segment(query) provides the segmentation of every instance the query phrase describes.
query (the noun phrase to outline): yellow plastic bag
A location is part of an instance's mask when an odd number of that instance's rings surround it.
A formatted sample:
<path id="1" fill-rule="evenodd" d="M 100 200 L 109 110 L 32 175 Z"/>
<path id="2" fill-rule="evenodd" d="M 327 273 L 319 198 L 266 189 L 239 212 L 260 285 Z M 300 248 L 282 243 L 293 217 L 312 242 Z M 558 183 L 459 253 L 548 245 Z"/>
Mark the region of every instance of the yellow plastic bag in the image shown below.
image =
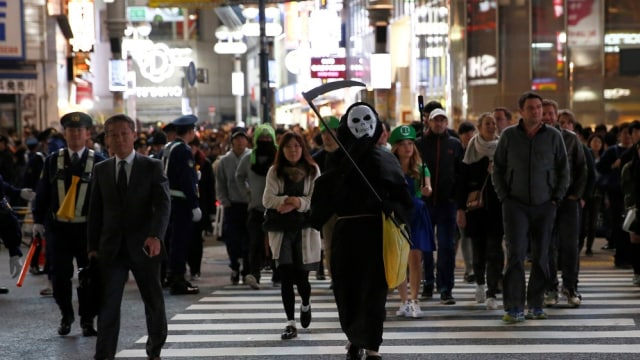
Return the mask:
<path id="1" fill-rule="evenodd" d="M 383 212 L 382 217 L 383 243 L 383 257 L 387 284 L 389 289 L 393 289 L 406 280 L 408 259 L 410 248 L 410 239 L 405 225 L 398 222 L 392 213 L 388 218 Z"/>

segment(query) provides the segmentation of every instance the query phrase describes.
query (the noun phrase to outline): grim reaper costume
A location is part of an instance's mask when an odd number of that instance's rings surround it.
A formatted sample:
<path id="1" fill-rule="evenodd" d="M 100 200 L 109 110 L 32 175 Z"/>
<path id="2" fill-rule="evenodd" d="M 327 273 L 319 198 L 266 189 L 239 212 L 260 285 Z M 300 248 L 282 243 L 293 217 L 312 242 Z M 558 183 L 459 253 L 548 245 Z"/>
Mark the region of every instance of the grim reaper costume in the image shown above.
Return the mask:
<path id="1" fill-rule="evenodd" d="M 312 201 L 312 223 L 318 230 L 332 214 L 338 215 L 333 234 L 331 264 L 334 295 L 338 309 L 341 326 L 349 341 L 347 359 L 354 359 L 364 350 L 377 354 L 366 358 L 378 359 L 377 352 L 382 341 L 383 325 L 388 287 L 386 281 L 382 253 L 382 212 L 394 212 L 404 223 L 409 218 L 412 202 L 399 162 L 394 155 L 376 145 L 382 131 L 382 125 L 375 110 L 368 104 L 360 102 L 350 106 L 340 122 L 336 135 L 382 200 L 381 204 L 342 150 L 338 150 L 330 170 L 317 179 Z"/>

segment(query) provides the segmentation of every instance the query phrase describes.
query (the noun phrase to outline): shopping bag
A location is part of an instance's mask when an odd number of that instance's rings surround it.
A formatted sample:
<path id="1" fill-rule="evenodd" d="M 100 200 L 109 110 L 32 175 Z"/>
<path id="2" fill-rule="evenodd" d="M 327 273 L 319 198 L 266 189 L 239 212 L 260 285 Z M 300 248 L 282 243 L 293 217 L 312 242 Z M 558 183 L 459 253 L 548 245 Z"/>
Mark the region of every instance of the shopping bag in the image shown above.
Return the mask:
<path id="1" fill-rule="evenodd" d="M 407 271 L 407 267 L 410 248 L 410 237 L 405 225 L 398 222 L 393 213 L 389 216 L 383 213 L 382 216 L 383 250 L 383 258 L 385 270 L 386 281 L 389 289 L 395 288 L 406 279 Z"/>

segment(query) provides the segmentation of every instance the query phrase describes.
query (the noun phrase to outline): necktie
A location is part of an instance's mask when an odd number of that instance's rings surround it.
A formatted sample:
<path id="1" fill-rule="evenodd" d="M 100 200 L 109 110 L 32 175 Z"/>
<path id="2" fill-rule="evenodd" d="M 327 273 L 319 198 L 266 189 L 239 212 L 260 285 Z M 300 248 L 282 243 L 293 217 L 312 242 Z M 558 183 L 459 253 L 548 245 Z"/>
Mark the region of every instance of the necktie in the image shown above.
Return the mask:
<path id="1" fill-rule="evenodd" d="M 71 161 L 72 165 L 76 165 L 79 161 L 79 158 L 78 153 L 73 153 L 71 157 Z"/>
<path id="2" fill-rule="evenodd" d="M 119 191 L 122 196 L 126 193 L 127 185 L 127 177 L 126 170 L 125 165 L 126 167 L 126 162 L 125 160 L 121 160 L 120 162 L 119 160 L 119 168 L 117 182 L 117 186 Z"/>

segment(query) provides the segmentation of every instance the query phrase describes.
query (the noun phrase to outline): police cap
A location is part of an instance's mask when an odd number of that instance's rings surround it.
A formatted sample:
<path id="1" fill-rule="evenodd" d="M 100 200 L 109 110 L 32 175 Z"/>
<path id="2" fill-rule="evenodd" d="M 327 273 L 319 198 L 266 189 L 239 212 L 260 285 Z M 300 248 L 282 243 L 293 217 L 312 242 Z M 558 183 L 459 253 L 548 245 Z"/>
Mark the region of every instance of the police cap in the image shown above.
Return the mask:
<path id="1" fill-rule="evenodd" d="M 91 117 L 88 114 L 80 112 L 73 112 L 65 114 L 60 121 L 63 128 L 88 128 L 92 127 L 93 121 Z"/>
<path id="2" fill-rule="evenodd" d="M 194 126 L 198 120 L 196 116 L 192 115 L 184 115 L 176 119 L 171 122 L 174 126 Z"/>

